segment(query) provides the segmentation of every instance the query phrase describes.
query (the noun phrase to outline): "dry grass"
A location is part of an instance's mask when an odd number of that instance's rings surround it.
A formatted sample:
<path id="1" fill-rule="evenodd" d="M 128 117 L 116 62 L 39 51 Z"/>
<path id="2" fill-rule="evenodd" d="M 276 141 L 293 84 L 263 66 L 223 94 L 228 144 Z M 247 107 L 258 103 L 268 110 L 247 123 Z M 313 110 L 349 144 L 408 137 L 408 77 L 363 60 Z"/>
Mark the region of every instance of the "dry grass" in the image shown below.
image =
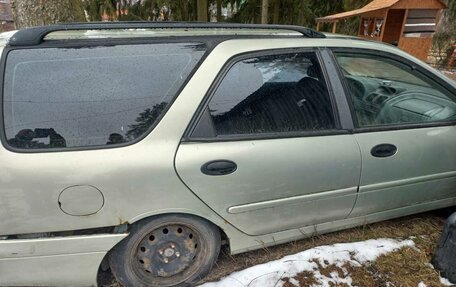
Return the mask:
<path id="1" fill-rule="evenodd" d="M 294 277 L 293 278 L 298 282 L 300 286 L 310 286 L 314 285 L 318 283 L 314 276 L 313 272 L 307 271 L 305 271 L 298 274 Z M 283 287 L 297 287 L 292 283 L 290 282 L 290 278 L 286 277 L 281 280 L 284 282 Z"/>
<path id="2" fill-rule="evenodd" d="M 441 233 L 445 219 L 450 214 L 448 210 L 421 214 L 364 226 L 343 231 L 318 236 L 272 247 L 233 256 L 224 248 L 221 253 L 215 267 L 205 281 L 215 281 L 232 273 L 255 265 L 282 258 L 284 256 L 294 254 L 317 246 L 360 241 L 381 238 L 407 239 L 412 237 L 417 248 L 404 248 L 398 251 L 381 256 L 374 262 L 363 268 L 357 268 L 349 266 L 345 266 L 354 282 L 358 286 L 374 287 L 387 286 L 386 282 L 390 282 L 388 286 L 411 286 L 416 287 L 421 280 L 429 286 L 440 286 L 438 272 L 427 265 L 430 261 L 438 239 Z M 293 278 L 299 282 L 301 286 L 310 286 L 316 281 L 311 273 L 304 272 Z M 342 278 L 347 275 L 341 270 L 334 266 L 329 266 L 320 269 L 320 273 L 328 275 L 332 272 L 338 272 Z M 101 286 L 119 287 L 117 283 L 107 280 Z M 283 278 L 285 287 L 294 286 L 289 282 L 290 278 Z"/>
<path id="3" fill-rule="evenodd" d="M 228 254 L 224 249 L 214 269 L 205 281 L 213 281 L 223 277 L 233 272 L 241 270 L 251 266 L 282 258 L 284 256 L 297 253 L 301 251 L 322 245 L 329 245 L 337 243 L 346 243 L 381 238 L 389 238 L 406 239 L 412 236 L 416 236 L 415 241 L 417 248 L 421 250 L 421 255 L 417 259 L 424 263 L 429 262 L 444 224 L 445 217 L 438 213 L 427 213 L 419 215 L 392 220 L 364 226 L 334 233 L 327 234 L 314 237 L 264 249 L 232 256 Z M 407 267 L 406 263 L 402 268 Z"/>
<path id="4" fill-rule="evenodd" d="M 320 266 L 319 270 L 321 274 L 329 278 L 334 277 L 330 274 L 336 272 L 339 278 L 351 277 L 353 286 L 372 287 L 417 286 L 421 281 L 428 286 L 442 286 L 440 280 L 438 272 L 426 264 L 430 259 L 429 254 L 424 250 L 420 250 L 418 246 L 427 248 L 431 245 L 436 244 L 432 240 L 437 238 L 428 237 L 424 241 L 420 240 L 416 240 L 417 244 L 417 248 L 405 247 L 397 251 L 380 256 L 375 262 L 371 262 L 361 267 L 353 267 L 347 263 L 341 268 L 334 265 L 330 265 L 324 268 Z M 317 284 L 312 272 L 304 272 L 292 277 L 303 287 Z M 290 278 L 283 278 L 284 286 L 288 287 L 297 286 L 290 283 Z M 333 287 L 347 287 L 348 285 L 344 284 L 340 284 Z"/>

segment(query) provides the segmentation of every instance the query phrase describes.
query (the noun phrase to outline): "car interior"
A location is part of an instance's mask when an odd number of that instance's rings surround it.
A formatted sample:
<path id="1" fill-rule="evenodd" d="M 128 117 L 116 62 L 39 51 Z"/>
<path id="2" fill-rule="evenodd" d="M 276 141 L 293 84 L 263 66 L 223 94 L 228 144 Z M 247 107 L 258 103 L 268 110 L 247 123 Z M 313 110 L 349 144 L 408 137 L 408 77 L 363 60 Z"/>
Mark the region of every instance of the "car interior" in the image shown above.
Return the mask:
<path id="1" fill-rule="evenodd" d="M 331 102 L 325 82 L 317 62 L 313 62 L 306 58 L 307 63 L 300 68 L 304 71 L 297 72 L 291 68 L 287 67 L 275 74 L 273 78 L 263 81 L 263 77 L 259 76 L 258 85 L 259 87 L 228 111 L 216 115 L 213 120 L 219 134 L 235 131 L 239 133 L 270 132 L 279 131 L 284 132 L 326 130 L 335 128 L 334 119 Z M 250 77 L 255 78 L 252 72 Z"/>
<path id="2" fill-rule="evenodd" d="M 428 84 L 417 77 L 412 76 L 408 77 L 398 77 L 394 75 L 388 75 L 387 71 L 384 76 L 372 76 L 367 73 L 350 72 L 345 67 L 349 66 L 342 63 L 342 70 L 346 80 L 357 116 L 359 126 L 363 127 L 368 126 L 375 126 L 395 124 L 416 123 L 451 120 L 456 119 L 456 102 L 450 98 L 451 94 L 430 87 Z"/>

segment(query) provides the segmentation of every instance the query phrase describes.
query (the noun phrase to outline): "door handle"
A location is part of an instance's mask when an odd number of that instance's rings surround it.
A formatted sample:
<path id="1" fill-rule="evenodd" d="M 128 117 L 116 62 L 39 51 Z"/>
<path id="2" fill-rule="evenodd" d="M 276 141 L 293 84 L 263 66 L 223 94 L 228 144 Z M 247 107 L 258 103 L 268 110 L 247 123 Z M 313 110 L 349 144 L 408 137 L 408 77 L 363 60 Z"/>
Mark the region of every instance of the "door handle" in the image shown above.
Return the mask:
<path id="1" fill-rule="evenodd" d="M 225 175 L 233 173 L 237 169 L 237 165 L 233 161 L 225 160 L 216 160 L 208 162 L 201 166 L 201 172 L 207 175 L 217 176 L 220 175 Z"/>
<path id="2" fill-rule="evenodd" d="M 381 144 L 374 146 L 371 150 L 371 154 L 372 156 L 381 158 L 388 157 L 395 155 L 397 151 L 397 147 L 395 145 L 391 144 Z"/>

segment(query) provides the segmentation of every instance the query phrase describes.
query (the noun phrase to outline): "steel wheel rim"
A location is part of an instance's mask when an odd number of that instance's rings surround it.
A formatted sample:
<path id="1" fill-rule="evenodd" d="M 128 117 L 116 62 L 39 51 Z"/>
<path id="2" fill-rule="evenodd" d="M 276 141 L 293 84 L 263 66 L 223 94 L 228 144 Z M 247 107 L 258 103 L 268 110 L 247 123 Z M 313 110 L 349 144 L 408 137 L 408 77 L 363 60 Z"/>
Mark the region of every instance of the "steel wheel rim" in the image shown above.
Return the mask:
<path id="1" fill-rule="evenodd" d="M 184 224 L 173 223 L 171 224 L 165 224 L 156 228 L 150 232 L 138 242 L 133 258 L 134 272 L 141 278 L 148 282 L 158 282 L 166 284 L 179 279 L 185 279 L 199 268 L 197 262 L 200 256 L 201 243 L 200 234 L 190 227 Z"/>

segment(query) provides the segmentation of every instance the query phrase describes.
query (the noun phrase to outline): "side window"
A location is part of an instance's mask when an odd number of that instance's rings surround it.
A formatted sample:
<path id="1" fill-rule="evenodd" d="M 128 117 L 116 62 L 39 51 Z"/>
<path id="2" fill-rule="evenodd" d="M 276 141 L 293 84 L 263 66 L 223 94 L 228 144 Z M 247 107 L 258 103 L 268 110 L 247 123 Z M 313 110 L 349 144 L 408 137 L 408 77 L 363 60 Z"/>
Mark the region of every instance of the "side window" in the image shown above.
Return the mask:
<path id="1" fill-rule="evenodd" d="M 311 131 L 329 130 L 335 128 L 335 121 L 329 94 L 316 55 L 312 53 L 291 53 L 285 54 L 255 57 L 239 61 L 232 66 L 216 90 L 213 97 L 210 101 L 208 107 L 216 135 L 232 135 Z"/>
<path id="2" fill-rule="evenodd" d="M 197 43 L 171 43 L 165 44 L 120 45 L 79 48 L 15 49 L 8 53 L 5 72 L 4 89 L 4 127 L 8 145 L 21 149 L 43 149 L 101 146 L 129 142 L 145 134 L 156 122 L 172 100 L 205 52 L 205 46 Z"/>
<path id="3" fill-rule="evenodd" d="M 456 120 L 456 108 L 455 95 L 443 88 L 431 79 L 421 73 L 398 61 L 381 56 L 353 53 L 336 53 L 336 57 L 345 77 L 358 121 L 358 126 L 363 127 L 414 124 Z"/>

